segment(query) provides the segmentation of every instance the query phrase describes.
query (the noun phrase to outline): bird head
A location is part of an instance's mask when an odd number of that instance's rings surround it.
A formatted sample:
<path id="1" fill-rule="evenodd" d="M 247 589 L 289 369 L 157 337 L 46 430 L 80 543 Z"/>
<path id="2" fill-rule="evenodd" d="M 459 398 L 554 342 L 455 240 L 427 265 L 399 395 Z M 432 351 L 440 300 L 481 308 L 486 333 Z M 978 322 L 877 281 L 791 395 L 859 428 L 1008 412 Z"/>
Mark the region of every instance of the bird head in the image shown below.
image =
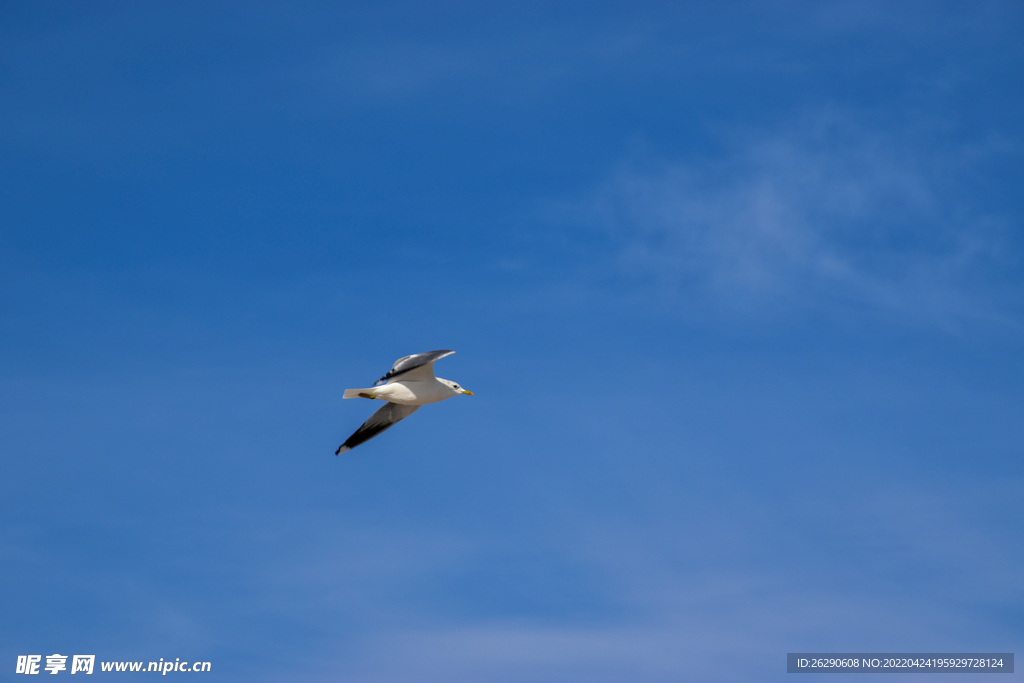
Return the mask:
<path id="1" fill-rule="evenodd" d="M 458 384 L 449 380 L 438 378 L 439 381 L 443 383 L 447 386 L 454 392 L 458 394 L 474 395 L 472 391 L 467 390 L 463 388 Z"/>

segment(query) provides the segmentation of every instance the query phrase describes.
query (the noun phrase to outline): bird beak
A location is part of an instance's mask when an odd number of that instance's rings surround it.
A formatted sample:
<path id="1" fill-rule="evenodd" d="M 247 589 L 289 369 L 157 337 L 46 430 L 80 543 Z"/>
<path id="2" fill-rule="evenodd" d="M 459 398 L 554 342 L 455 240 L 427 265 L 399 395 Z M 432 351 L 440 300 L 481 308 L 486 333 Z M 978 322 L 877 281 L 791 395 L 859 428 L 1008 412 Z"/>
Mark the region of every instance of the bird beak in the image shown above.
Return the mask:
<path id="1" fill-rule="evenodd" d="M 471 391 L 467 390 L 462 390 L 462 394 L 470 395 L 474 395 L 475 394 Z"/>

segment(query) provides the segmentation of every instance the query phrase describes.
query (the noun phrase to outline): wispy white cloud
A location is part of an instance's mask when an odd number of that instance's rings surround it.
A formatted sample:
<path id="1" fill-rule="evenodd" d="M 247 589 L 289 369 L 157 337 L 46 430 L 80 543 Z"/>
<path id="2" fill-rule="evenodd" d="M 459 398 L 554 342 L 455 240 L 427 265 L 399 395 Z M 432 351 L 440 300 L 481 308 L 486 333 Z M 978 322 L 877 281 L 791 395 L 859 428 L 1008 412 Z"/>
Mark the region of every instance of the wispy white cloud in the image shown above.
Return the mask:
<path id="1" fill-rule="evenodd" d="M 926 135 L 906 127 L 868 127 L 850 115 L 830 109 L 802 117 L 785 128 L 765 135 L 732 134 L 721 156 L 650 164 L 626 163 L 584 197 L 554 209 L 555 220 L 600 229 L 615 246 L 614 267 L 618 273 L 671 290 L 702 290 L 721 300 L 743 305 L 783 302 L 830 306 L 843 303 L 929 316 L 980 315 L 1002 318 L 1012 316 L 1007 297 L 1017 294 L 1015 285 L 1000 290 L 999 277 L 1020 267 L 1019 245 L 1011 228 L 1017 217 L 973 200 L 965 183 L 981 164 L 1005 154 L 1020 154 L 1015 143 L 1004 140 L 958 145 L 944 143 L 938 130 Z"/>
<path id="2" fill-rule="evenodd" d="M 511 623 L 491 623 L 462 627 L 392 633 L 389 643 L 377 642 L 365 660 L 346 672 L 347 680 L 383 680 L 468 681 L 472 680 L 511 681 L 527 680 L 546 681 L 679 680 L 680 676 L 698 676 L 705 680 L 739 680 L 751 674 L 751 662 L 768 654 L 755 646 L 732 660 L 733 671 L 725 675 L 711 675 L 714 668 L 712 659 L 726 655 L 735 633 L 675 624 L 668 627 L 603 628 L 541 627 L 535 625 Z"/>
<path id="3" fill-rule="evenodd" d="M 858 489 L 828 500 L 807 498 L 794 509 L 771 506 L 761 514 L 789 516 L 789 531 L 765 540 L 734 533 L 727 535 L 736 557 L 724 563 L 707 537 L 688 539 L 686 533 L 664 534 L 594 520 L 566 534 L 563 550 L 603 569 L 609 589 L 632 607 L 626 612 L 588 621 L 579 619 L 506 618 L 499 614 L 456 617 L 419 614 L 375 625 L 352 642 L 337 645 L 346 656 L 325 655 L 325 663 L 343 659 L 345 680 L 503 681 L 748 680 L 785 676 L 781 663 L 787 650 L 845 650 L 1000 648 L 1006 632 L 985 616 L 984 604 L 1019 603 L 1022 585 L 1019 574 L 1020 553 L 1004 543 L 1005 523 L 991 530 L 992 517 L 1004 516 L 1020 497 L 1020 480 L 983 488 L 992 496 L 981 504 L 982 486 L 958 487 L 964 498 L 951 505 L 952 489 L 939 492 L 911 487 Z M 331 680 L 340 672 L 333 666 L 307 678 Z M 341 567 L 330 580 L 347 584 L 348 573 Z M 908 586 L 904 573 L 917 577 L 914 586 Z M 837 567 L 836 553 L 848 559 Z"/>

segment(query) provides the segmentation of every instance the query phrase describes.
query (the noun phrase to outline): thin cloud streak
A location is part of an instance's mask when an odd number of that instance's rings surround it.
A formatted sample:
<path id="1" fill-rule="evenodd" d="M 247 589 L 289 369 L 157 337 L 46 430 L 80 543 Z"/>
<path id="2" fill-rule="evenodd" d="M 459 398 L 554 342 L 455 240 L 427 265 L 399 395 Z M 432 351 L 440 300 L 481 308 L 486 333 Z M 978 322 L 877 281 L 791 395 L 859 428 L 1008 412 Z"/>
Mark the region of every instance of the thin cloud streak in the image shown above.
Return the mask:
<path id="1" fill-rule="evenodd" d="M 912 134 L 883 133 L 859 123 L 852 116 L 828 110 L 806 118 L 786 130 L 757 138 L 736 135 L 722 157 L 651 165 L 626 164 L 585 197 L 552 209 L 548 218 L 600 230 L 614 248 L 613 268 L 621 275 L 666 291 L 701 291 L 718 301 L 739 305 L 863 306 L 930 318 L 973 317 L 1017 320 L 1014 302 L 1021 297 L 1016 284 L 1000 290 L 999 279 L 1020 267 L 1011 226 L 1015 217 L 970 202 L 960 186 L 982 162 L 1020 151 L 1003 141 L 950 148 Z"/>
<path id="2" fill-rule="evenodd" d="M 405 617 L 357 636 L 358 645 L 345 642 L 345 680 L 490 680 L 613 681 L 628 677 L 655 681 L 697 676 L 704 680 L 745 680 L 766 675 L 765 663 L 794 650 L 843 646 L 855 650 L 965 646 L 994 649 L 1011 646 L 976 609 L 977 604 L 1019 601 L 1018 553 L 999 541 L 1008 526 L 992 531 L 992 519 L 1011 514 L 1021 486 L 1017 480 L 985 487 L 995 495 L 980 506 L 977 487 L 965 492 L 966 500 L 950 507 L 950 491 L 939 494 L 915 487 L 862 489 L 827 501 L 809 498 L 790 514 L 789 534 L 761 543 L 751 537 L 749 547 L 733 533 L 737 559 L 726 561 L 679 529 L 667 535 L 600 522 L 576 529 L 564 551 L 605 569 L 607 589 L 633 605 L 628 614 L 602 620 L 510 619 L 500 614 L 464 619 L 408 612 Z M 917 588 L 894 594 L 887 584 L 902 585 L 907 570 L 919 577 Z M 957 593 L 937 602 L 933 578 L 942 576 L 941 586 L 955 586 Z M 837 553 L 848 558 L 845 569 L 836 569 L 832 559 Z M 333 579 L 348 583 L 344 570 Z M 727 658 L 729 668 L 715 665 Z"/>

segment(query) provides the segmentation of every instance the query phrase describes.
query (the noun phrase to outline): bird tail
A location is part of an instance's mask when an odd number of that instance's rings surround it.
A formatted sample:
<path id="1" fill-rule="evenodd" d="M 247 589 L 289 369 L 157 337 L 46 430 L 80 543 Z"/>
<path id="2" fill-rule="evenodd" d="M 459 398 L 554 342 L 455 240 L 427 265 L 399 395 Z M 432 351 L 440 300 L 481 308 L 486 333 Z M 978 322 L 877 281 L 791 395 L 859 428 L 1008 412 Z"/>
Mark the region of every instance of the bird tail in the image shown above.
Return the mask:
<path id="1" fill-rule="evenodd" d="M 344 399 L 364 397 L 362 398 L 373 398 L 375 393 L 375 388 L 358 388 L 356 389 L 345 389 L 343 396 Z"/>

